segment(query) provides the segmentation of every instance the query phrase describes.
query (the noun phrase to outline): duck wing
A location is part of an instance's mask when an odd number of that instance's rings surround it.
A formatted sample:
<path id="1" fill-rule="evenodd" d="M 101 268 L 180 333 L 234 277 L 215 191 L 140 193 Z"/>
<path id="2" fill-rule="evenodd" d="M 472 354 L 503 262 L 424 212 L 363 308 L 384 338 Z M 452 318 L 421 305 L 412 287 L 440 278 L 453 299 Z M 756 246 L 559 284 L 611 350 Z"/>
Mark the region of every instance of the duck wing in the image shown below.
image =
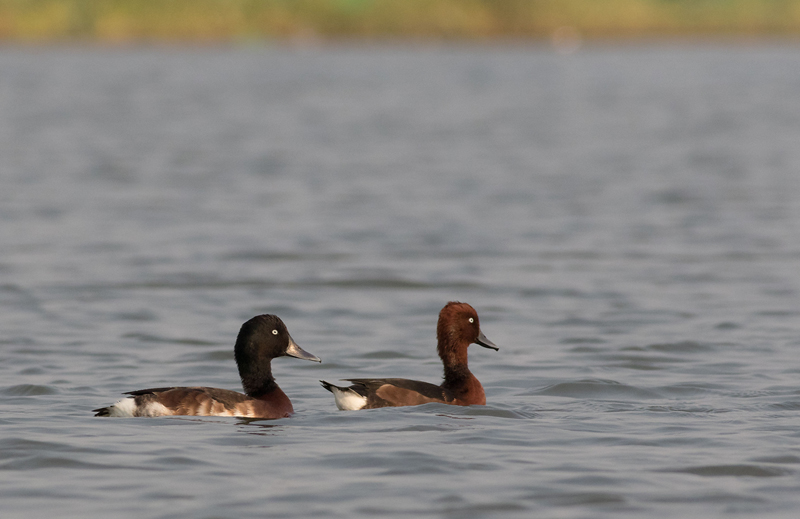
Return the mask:
<path id="1" fill-rule="evenodd" d="M 368 399 L 365 408 L 373 408 L 393 406 L 411 406 L 434 402 L 447 403 L 454 399 L 449 391 L 437 385 L 421 381 L 398 378 L 388 378 L 384 379 L 345 379 L 353 384 L 349 389 Z"/>

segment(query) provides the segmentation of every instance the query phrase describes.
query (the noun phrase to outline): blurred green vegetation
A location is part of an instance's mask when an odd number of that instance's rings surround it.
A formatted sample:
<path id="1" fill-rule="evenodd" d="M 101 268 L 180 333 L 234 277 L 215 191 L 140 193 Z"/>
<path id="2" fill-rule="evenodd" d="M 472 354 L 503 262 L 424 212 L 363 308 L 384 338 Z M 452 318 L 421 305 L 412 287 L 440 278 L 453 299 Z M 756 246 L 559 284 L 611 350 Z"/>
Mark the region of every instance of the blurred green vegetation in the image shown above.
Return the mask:
<path id="1" fill-rule="evenodd" d="M 224 42 L 269 39 L 462 39 L 535 38 L 549 37 L 559 27 L 570 27 L 584 37 L 630 37 L 680 35 L 718 35 L 751 36 L 800 35 L 800 0 L 0 0 L 0 40 L 22 42 L 90 41 L 113 43 L 138 42 Z"/>

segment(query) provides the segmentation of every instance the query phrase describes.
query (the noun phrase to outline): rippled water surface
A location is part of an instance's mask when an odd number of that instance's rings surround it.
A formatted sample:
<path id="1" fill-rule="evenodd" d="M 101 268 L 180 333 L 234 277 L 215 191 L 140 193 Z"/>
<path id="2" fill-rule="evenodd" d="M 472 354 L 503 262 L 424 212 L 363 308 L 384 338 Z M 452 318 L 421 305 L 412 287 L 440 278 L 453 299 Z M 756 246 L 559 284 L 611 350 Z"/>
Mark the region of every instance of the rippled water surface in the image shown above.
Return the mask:
<path id="1" fill-rule="evenodd" d="M 482 517 L 796 517 L 800 502 L 800 54 L 795 46 L 600 46 L 563 57 L 544 47 L 261 49 L 1 49 L 0 68 L 0 514 L 3 518 Z M 264 421 L 218 418 L 94 419 L 90 410 L 116 401 L 122 391 L 173 384 L 240 388 L 231 351 L 240 323 L 265 311 L 280 315 L 300 346 L 324 359 L 322 365 L 277 358 L 272 368 L 298 413 L 288 420 Z M 381 375 L 440 381 L 434 334 L 438 311 L 449 299 L 469 302 L 479 311 L 483 331 L 501 351 L 471 347 L 470 367 L 486 388 L 488 404 L 464 409 L 440 405 L 341 413 L 316 380 Z"/>

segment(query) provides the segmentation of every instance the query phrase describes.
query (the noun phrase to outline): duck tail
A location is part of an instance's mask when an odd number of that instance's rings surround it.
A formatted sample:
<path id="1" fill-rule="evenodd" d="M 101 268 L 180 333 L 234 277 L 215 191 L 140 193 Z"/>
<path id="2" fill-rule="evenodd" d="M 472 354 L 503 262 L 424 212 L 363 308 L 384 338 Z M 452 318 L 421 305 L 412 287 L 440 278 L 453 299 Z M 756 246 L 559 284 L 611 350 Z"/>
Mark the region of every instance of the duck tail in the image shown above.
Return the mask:
<path id="1" fill-rule="evenodd" d="M 110 416 L 110 411 L 109 407 L 104 407 L 97 409 L 91 411 L 95 413 L 94 417 L 106 417 Z"/>
<path id="2" fill-rule="evenodd" d="M 339 389 L 343 389 L 328 382 L 323 380 L 320 380 L 322 387 L 332 393 L 334 392 L 333 388 Z"/>

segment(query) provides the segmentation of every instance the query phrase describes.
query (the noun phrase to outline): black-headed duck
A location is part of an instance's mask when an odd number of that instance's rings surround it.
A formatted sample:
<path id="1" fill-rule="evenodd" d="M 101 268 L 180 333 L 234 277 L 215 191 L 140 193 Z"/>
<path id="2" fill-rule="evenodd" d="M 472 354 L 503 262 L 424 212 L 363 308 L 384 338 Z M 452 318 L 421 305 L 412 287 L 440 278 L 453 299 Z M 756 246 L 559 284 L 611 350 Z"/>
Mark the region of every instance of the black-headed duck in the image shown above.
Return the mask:
<path id="1" fill-rule="evenodd" d="M 277 384 L 271 372 L 271 362 L 273 358 L 285 356 L 320 362 L 319 358 L 305 351 L 295 343 L 281 319 L 274 315 L 265 314 L 254 317 L 243 324 L 238 335 L 234 349 L 235 357 L 245 394 L 230 390 L 207 387 L 168 387 L 145 389 L 123 393 L 131 396 L 110 406 L 94 410 L 97 416 L 126 417 L 148 417 L 178 415 L 211 416 L 230 416 L 265 419 L 289 417 L 294 411 L 290 400 Z"/>

